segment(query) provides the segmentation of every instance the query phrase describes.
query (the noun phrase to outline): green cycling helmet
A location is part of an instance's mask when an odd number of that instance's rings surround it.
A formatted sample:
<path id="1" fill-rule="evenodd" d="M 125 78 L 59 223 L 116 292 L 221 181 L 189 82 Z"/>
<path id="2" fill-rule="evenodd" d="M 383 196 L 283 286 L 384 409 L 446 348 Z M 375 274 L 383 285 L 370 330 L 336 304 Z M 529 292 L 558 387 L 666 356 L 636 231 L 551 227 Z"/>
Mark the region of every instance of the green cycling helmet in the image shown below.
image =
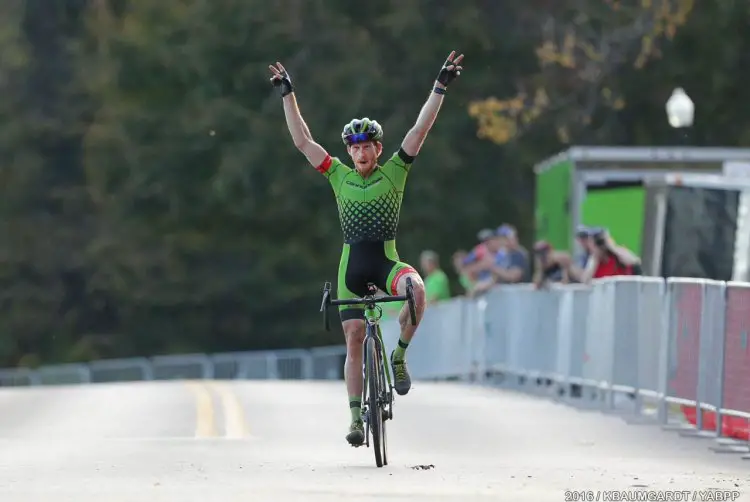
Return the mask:
<path id="1" fill-rule="evenodd" d="M 382 128 L 378 122 L 365 117 L 361 119 L 354 119 L 344 127 L 341 137 L 346 146 L 367 141 L 380 141 L 383 136 L 383 132 Z"/>

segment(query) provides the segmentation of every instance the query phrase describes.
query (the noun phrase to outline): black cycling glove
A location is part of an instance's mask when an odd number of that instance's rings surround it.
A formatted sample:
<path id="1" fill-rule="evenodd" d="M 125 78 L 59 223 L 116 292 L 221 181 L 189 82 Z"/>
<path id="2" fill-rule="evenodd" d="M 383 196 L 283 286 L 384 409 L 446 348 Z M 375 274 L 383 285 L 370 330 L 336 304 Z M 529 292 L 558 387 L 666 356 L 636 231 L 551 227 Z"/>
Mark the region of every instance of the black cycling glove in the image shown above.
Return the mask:
<path id="1" fill-rule="evenodd" d="M 274 86 L 280 89 L 281 96 L 282 98 L 294 91 L 290 78 L 287 72 L 284 70 L 279 78 L 276 76 L 272 77 L 272 82 Z"/>
<path id="2" fill-rule="evenodd" d="M 436 80 L 441 84 L 446 87 L 460 74 L 456 64 L 448 59 L 447 58 L 438 75 Z M 454 67 L 451 69 L 447 68 L 452 65 Z"/>

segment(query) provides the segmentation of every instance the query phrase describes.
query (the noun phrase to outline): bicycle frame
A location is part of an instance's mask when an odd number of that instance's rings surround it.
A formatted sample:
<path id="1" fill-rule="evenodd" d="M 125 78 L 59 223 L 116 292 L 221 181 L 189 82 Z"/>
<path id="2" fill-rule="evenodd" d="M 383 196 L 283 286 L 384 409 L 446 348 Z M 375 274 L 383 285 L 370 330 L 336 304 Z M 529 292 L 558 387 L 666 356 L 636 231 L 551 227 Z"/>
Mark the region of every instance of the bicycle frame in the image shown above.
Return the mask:
<path id="1" fill-rule="evenodd" d="M 329 306 L 364 304 L 365 328 L 365 337 L 362 348 L 363 352 L 363 365 L 366 360 L 364 353 L 367 339 L 374 336 L 381 356 L 381 367 L 384 367 L 389 394 L 392 398 L 393 382 L 392 371 L 390 365 L 386 363 L 388 359 L 379 321 L 382 316 L 382 311 L 377 305 L 378 303 L 406 301 L 408 305 L 412 324 L 416 326 L 416 308 L 411 280 L 406 278 L 406 295 L 375 297 L 376 286 L 369 284 L 370 294 L 362 298 L 339 300 L 332 300 L 330 295 L 331 289 L 331 282 L 324 283 L 323 299 L 320 310 L 324 315 L 325 330 L 329 331 L 330 327 L 327 312 Z"/>
<path id="2" fill-rule="evenodd" d="M 393 418 L 392 408 L 393 404 L 393 379 L 383 339 L 379 321 L 383 313 L 376 303 L 403 301 L 407 301 L 412 325 L 417 325 L 415 301 L 411 279 L 406 277 L 406 294 L 376 298 L 374 293 L 378 290 L 374 284 L 368 284 L 368 294 L 362 298 L 339 300 L 330 300 L 331 283 L 325 282 L 321 310 L 324 315 L 325 330 L 330 330 L 327 312 L 331 305 L 364 305 L 365 333 L 362 345 L 362 374 L 363 378 L 362 399 L 362 409 L 366 426 L 365 433 L 365 444 L 369 447 L 369 438 L 372 433 L 375 450 L 376 466 L 381 467 L 387 464 L 387 447 L 385 421 Z M 371 360 L 367 352 L 370 340 L 374 342 L 374 352 L 379 364 L 371 366 L 367 362 Z M 368 373 L 372 371 L 379 377 L 374 381 L 375 375 Z M 376 424 L 371 428 L 372 423 Z"/>

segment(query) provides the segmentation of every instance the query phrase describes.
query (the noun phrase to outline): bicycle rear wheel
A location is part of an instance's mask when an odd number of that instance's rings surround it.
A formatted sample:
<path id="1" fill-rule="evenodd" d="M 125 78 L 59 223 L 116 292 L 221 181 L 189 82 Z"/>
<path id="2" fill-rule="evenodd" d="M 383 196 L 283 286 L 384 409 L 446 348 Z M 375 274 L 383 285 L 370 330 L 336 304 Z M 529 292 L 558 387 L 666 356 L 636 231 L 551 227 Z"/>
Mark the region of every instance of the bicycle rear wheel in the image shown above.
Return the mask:
<path id="1" fill-rule="evenodd" d="M 368 332 L 366 338 L 366 345 L 368 392 L 368 416 L 369 428 L 372 435 L 376 463 L 377 467 L 382 467 L 384 457 L 382 448 L 384 439 L 383 428 L 383 419 L 379 396 L 380 396 L 381 378 L 380 362 L 381 358 L 374 333 Z M 367 331 L 374 331 L 375 327 L 368 324 Z"/>

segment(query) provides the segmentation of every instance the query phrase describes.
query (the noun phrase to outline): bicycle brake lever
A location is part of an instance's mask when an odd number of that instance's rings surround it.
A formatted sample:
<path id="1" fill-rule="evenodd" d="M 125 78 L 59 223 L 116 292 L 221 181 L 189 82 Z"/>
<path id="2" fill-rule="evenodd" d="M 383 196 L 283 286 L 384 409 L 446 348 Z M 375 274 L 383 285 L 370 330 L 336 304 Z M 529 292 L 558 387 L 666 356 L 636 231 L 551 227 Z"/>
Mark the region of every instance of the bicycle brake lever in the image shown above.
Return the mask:
<path id="1" fill-rule="evenodd" d="M 323 294 L 323 299 L 321 305 L 320 312 L 325 312 L 330 295 L 329 291 L 325 290 Z"/>
<path id="2" fill-rule="evenodd" d="M 407 277 L 406 282 L 406 293 L 411 323 L 412 325 L 416 326 L 416 301 L 414 295 L 413 288 L 413 284 L 410 278 Z"/>

